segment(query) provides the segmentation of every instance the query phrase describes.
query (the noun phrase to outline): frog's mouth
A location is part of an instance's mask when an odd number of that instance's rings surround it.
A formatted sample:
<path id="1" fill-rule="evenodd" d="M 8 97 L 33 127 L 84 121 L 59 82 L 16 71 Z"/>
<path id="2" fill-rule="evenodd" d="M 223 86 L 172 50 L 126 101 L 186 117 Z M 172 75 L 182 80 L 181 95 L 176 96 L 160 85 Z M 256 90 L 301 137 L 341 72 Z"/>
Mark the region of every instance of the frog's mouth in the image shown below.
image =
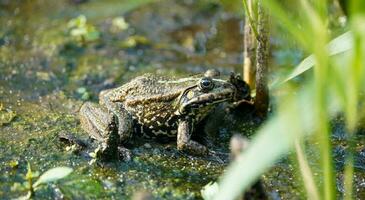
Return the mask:
<path id="1" fill-rule="evenodd" d="M 203 94 L 197 97 L 195 97 L 181 104 L 181 105 L 178 111 L 180 115 L 181 114 L 186 113 L 192 110 L 196 110 L 204 107 L 216 104 L 223 102 L 232 100 L 234 96 L 234 90 L 230 89 L 231 88 L 227 88 L 220 91 L 221 92 Z"/>

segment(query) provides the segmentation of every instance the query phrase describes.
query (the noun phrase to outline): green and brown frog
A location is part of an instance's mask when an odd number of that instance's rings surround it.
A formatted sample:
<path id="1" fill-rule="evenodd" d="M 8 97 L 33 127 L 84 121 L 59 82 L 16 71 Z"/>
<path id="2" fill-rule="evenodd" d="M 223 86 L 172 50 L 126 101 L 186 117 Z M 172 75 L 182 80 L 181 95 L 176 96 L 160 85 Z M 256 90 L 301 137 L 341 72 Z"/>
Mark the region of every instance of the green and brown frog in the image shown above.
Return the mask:
<path id="1" fill-rule="evenodd" d="M 140 76 L 121 86 L 116 88 L 102 91 L 99 96 L 99 105 L 87 101 L 80 109 L 80 114 L 81 124 L 83 128 L 89 135 L 100 143 L 99 156 L 105 159 L 110 159 L 117 158 L 125 154 L 126 150 L 123 146 L 131 137 L 134 133 L 142 133 L 143 136 L 150 137 L 176 137 L 178 150 L 199 155 L 205 155 L 209 152 L 207 148 L 201 144 L 191 139 L 191 136 L 194 132 L 194 127 L 205 118 L 214 107 L 220 103 L 225 102 L 243 99 L 249 95 L 249 91 L 243 83 L 233 76 L 227 81 L 218 78 L 219 73 L 210 70 L 204 75 L 178 79 L 172 79 L 150 74 Z"/>

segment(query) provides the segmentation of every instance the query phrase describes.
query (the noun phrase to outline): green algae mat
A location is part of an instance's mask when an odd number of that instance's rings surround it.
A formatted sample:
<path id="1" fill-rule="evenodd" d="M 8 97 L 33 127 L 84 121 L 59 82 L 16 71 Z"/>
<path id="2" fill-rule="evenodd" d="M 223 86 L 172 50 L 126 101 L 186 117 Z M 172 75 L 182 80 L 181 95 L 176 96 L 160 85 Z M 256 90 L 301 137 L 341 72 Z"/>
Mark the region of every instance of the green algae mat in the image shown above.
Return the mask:
<path id="1" fill-rule="evenodd" d="M 132 160 L 128 162 L 116 161 L 105 163 L 96 162 L 88 149 L 84 149 L 74 143 L 62 140 L 59 135 L 73 135 L 77 140 L 87 143 L 91 141 L 82 129 L 77 115 L 81 106 L 86 101 L 98 102 L 98 95 L 101 90 L 118 86 L 141 74 L 148 73 L 179 77 L 200 73 L 213 68 L 218 69 L 226 76 L 232 71 L 241 72 L 243 43 L 241 27 L 242 17 L 237 12 L 212 1 L 170 1 L 166 0 L 152 1 L 124 1 L 110 0 L 100 1 L 70 0 L 50 1 L 44 0 L 24 1 L 18 0 L 12 1 L 0 0 L 0 195 L 0 199 L 13 199 L 27 196 L 29 189 L 29 163 L 35 181 L 47 170 L 57 167 L 67 167 L 73 170 L 68 176 L 39 186 L 34 192 L 33 199 L 138 199 L 141 193 L 147 193 L 154 199 L 202 199 L 200 191 L 205 185 L 218 179 L 228 164 L 228 158 L 221 160 L 208 157 L 198 157 L 178 152 L 174 142 L 163 143 L 156 141 L 134 141 L 129 147 L 133 154 Z M 208 146 L 227 155 L 229 138 L 236 132 L 249 136 L 253 134 L 256 126 L 254 122 L 242 122 L 241 118 L 218 109 L 215 116 L 210 117 L 205 129 Z M 295 166 L 291 165 L 289 159 L 284 159 L 275 165 L 271 171 L 261 178 L 270 197 L 289 199 L 301 197 L 301 182 L 293 181 Z M 365 192 L 360 183 L 363 171 L 358 172 L 359 192 Z M 339 144 L 338 157 L 341 158 L 341 148 Z M 364 168 L 360 161 L 356 169 Z M 345 128 L 338 126 L 339 134 Z M 338 161 L 339 167 L 343 166 L 343 161 Z M 335 141 L 340 144 L 341 137 Z"/>

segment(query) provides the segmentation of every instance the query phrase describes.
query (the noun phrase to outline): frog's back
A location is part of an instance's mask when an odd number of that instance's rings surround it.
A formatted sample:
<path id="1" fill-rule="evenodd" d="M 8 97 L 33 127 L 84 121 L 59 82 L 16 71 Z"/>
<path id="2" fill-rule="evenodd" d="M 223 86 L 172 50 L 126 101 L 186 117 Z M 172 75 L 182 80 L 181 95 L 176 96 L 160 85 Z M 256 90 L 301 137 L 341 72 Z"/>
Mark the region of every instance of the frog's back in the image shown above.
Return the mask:
<path id="1" fill-rule="evenodd" d="M 175 98 L 180 95 L 182 91 L 183 91 L 192 84 L 196 82 L 196 80 L 187 78 L 183 79 L 177 79 L 177 80 L 151 74 L 145 74 L 145 75 L 137 77 L 133 79 L 129 82 L 113 90 L 114 95 L 110 97 L 112 101 L 123 102 L 129 104 L 134 104 L 139 103 L 142 101 L 154 100 L 159 101 L 164 101 L 170 98 Z"/>

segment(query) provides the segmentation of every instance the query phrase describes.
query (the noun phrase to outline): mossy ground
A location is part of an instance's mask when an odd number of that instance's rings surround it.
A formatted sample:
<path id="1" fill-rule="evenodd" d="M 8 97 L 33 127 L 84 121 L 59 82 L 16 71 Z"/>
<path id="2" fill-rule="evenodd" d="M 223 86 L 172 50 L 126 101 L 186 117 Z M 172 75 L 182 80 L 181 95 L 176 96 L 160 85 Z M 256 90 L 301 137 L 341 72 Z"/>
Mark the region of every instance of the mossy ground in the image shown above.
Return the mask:
<path id="1" fill-rule="evenodd" d="M 149 190 L 156 199 L 200 199 L 200 188 L 209 182 L 217 180 L 226 165 L 214 159 L 191 156 L 177 152 L 174 143 L 164 144 L 153 141 L 147 141 L 149 146 L 137 141 L 131 148 L 134 155 L 131 162 L 89 163 L 92 159 L 85 151 L 76 152 L 59 140 L 58 134 L 64 131 L 87 141 L 87 134 L 80 128 L 77 116 L 78 110 L 84 101 L 97 101 L 97 95 L 101 90 L 123 84 L 135 76 L 148 72 L 156 73 L 167 76 L 183 76 L 203 72 L 207 69 L 217 68 L 227 75 L 231 71 L 240 72 L 242 59 L 242 32 L 240 32 L 240 17 L 216 3 L 207 1 L 158 1 L 151 3 L 143 1 L 124 1 L 106 0 L 101 4 L 95 1 L 79 4 L 72 0 L 54 1 L 39 0 L 33 1 L 0 1 L 0 24 L 5 24 L 0 29 L 0 199 L 15 198 L 26 194 L 13 187 L 15 183 L 23 183 L 27 162 L 31 163 L 33 170 L 43 172 L 50 168 L 58 166 L 69 166 L 75 170 L 71 175 L 57 184 L 48 186 L 36 192 L 35 198 L 44 199 L 52 199 L 59 195 L 58 188 L 67 198 L 86 199 L 130 198 L 136 191 Z M 256 126 L 254 122 L 248 122 L 232 114 L 220 114 L 210 118 L 206 130 L 214 148 L 219 151 L 228 152 L 227 145 L 230 137 L 234 132 L 251 136 L 255 132 Z M 287 160 L 282 160 L 263 179 L 272 197 L 279 196 L 289 199 L 301 197 L 300 180 L 296 181 L 294 169 Z M 83 13 L 88 20 L 88 24 L 94 26 L 101 35 L 94 40 L 85 42 L 70 35 L 67 22 Z M 113 29 L 113 19 L 123 16 L 129 25 L 127 29 L 120 31 Z M 363 162 L 357 169 L 357 182 L 363 179 Z M 359 152 L 363 151 L 360 144 L 364 142 L 360 137 Z M 339 153 L 339 164 L 344 160 Z M 364 193 L 364 188 L 359 187 L 359 193 Z M 217 122 L 223 124 L 216 127 Z"/>

